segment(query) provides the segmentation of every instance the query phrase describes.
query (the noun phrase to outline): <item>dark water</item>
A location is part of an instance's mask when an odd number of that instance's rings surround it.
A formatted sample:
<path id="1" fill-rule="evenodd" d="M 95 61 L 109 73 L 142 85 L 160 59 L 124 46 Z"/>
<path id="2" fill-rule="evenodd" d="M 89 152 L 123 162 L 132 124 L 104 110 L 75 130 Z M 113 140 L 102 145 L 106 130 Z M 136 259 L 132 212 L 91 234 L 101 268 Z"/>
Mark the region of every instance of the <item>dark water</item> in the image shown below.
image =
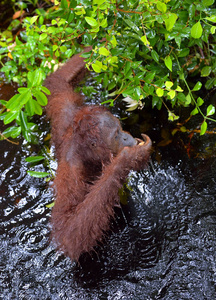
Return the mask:
<path id="1" fill-rule="evenodd" d="M 149 169 L 139 173 L 132 172 L 130 178 L 130 185 L 132 190 L 128 199 L 128 205 L 123 205 L 122 210 L 116 211 L 117 219 L 113 224 L 112 229 L 105 245 L 96 249 L 98 254 L 85 255 L 81 258 L 80 267 L 55 251 L 54 246 L 49 243 L 49 221 L 51 210 L 45 206 L 52 201 L 52 192 L 49 184 L 42 179 L 33 178 L 26 174 L 29 165 L 23 159 L 37 150 L 20 141 L 19 146 L 3 141 L 0 146 L 0 257 L 0 299 L 54 299 L 107 299 L 112 300 L 127 299 L 216 299 L 216 164 L 214 153 L 216 138 L 208 138 L 201 140 L 202 147 L 211 149 L 211 154 L 204 158 L 190 159 L 177 147 L 178 141 L 162 149 L 160 164 L 154 155 Z"/>

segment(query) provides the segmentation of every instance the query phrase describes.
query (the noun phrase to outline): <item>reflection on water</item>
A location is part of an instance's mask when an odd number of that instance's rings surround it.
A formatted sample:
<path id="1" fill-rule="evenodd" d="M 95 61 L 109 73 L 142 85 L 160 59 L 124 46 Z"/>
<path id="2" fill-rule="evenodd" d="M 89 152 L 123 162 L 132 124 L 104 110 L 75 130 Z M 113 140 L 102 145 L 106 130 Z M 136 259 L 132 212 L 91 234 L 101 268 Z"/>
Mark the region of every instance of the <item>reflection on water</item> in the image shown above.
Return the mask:
<path id="1" fill-rule="evenodd" d="M 0 168 L 0 254 L 0 299 L 51 299 L 55 300 L 62 299 L 132 299 L 216 299 L 216 293 L 216 236 L 215 232 L 216 226 L 216 162 L 215 158 L 203 160 L 172 160 L 177 155 L 171 144 L 160 164 L 154 161 L 148 170 L 139 173 L 131 172 L 130 185 L 132 189 L 127 205 L 123 205 L 121 210 L 116 211 L 117 218 L 115 222 L 105 244 L 97 249 L 96 253 L 81 256 L 80 265 L 73 263 L 55 250 L 49 242 L 49 225 L 50 209 L 45 206 L 52 201 L 52 192 L 49 186 L 41 179 L 32 178 L 26 174 L 28 164 L 24 161 L 25 157 L 32 154 L 32 150 L 26 145 L 17 146 L 4 141 L 1 145 Z"/>

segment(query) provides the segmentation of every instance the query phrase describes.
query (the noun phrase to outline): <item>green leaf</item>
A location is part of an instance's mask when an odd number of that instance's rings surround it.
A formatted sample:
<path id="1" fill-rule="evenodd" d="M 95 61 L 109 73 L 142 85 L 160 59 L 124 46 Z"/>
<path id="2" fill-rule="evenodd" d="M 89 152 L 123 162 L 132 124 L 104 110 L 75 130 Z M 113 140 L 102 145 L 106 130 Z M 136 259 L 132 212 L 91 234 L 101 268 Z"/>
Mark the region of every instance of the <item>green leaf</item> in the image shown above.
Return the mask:
<path id="1" fill-rule="evenodd" d="M 174 90 L 177 92 L 183 92 L 182 88 L 180 86 L 176 86 L 178 87 Z"/>
<path id="2" fill-rule="evenodd" d="M 181 132 L 186 132 L 187 130 L 188 129 L 184 126 L 181 126 L 180 129 Z"/>
<path id="3" fill-rule="evenodd" d="M 10 107 L 16 108 L 19 103 L 19 100 L 21 96 L 21 94 L 17 94 L 15 95 L 7 102 L 5 106 L 10 110 L 12 110 Z M 18 110 L 17 108 L 16 111 Z"/>
<path id="4" fill-rule="evenodd" d="M 58 48 L 55 52 L 55 56 L 57 57 L 61 56 L 60 55 Z"/>
<path id="5" fill-rule="evenodd" d="M 47 36 L 47 33 L 42 33 L 39 37 L 40 42 L 41 41 L 47 38 L 48 34 Z"/>
<path id="6" fill-rule="evenodd" d="M 31 97 L 31 93 L 29 89 L 27 89 L 26 92 L 22 93 L 23 94 L 18 94 L 12 97 L 8 102 L 7 107 L 6 105 L 7 109 L 8 109 L 12 111 L 17 111 L 22 108 L 22 106 L 28 102 Z"/>
<path id="7" fill-rule="evenodd" d="M 150 44 L 145 34 L 144 36 L 143 36 L 140 38 L 142 42 L 143 42 L 145 46 L 149 46 Z"/>
<path id="8" fill-rule="evenodd" d="M 191 98 L 190 94 L 188 93 L 186 97 L 186 100 L 185 105 L 187 105 L 191 104 L 192 99 Z"/>
<path id="9" fill-rule="evenodd" d="M 215 112 L 215 107 L 213 105 L 209 105 L 207 108 L 207 116 L 213 115 Z"/>
<path id="10" fill-rule="evenodd" d="M 164 60 L 166 66 L 172 73 L 172 60 L 170 56 L 166 56 Z"/>
<path id="11" fill-rule="evenodd" d="M 30 156 L 32 157 L 28 157 L 24 160 L 27 162 L 32 163 L 38 162 L 44 159 L 44 157 L 42 156 Z"/>
<path id="12" fill-rule="evenodd" d="M 47 208 L 51 208 L 54 207 L 55 203 L 54 201 L 52 202 L 51 203 L 46 205 Z"/>
<path id="13" fill-rule="evenodd" d="M 20 115 L 21 125 L 24 130 L 24 131 L 28 131 L 28 123 L 26 115 L 22 110 L 20 113 Z"/>
<path id="14" fill-rule="evenodd" d="M 109 56 L 110 54 L 110 53 L 105 47 L 101 47 L 100 49 L 99 47 L 99 54 L 105 56 Z"/>
<path id="15" fill-rule="evenodd" d="M 103 66 L 101 62 L 97 60 L 96 59 L 95 63 L 92 64 L 92 66 L 93 70 L 97 73 L 100 73 L 102 69 L 102 65 Z"/>
<path id="16" fill-rule="evenodd" d="M 90 17 L 85 17 L 86 22 L 90 25 L 90 26 L 95 27 L 99 24 L 97 22 L 94 18 Z"/>
<path id="17" fill-rule="evenodd" d="M 173 28 L 178 17 L 176 14 L 172 13 L 170 13 L 168 17 L 167 19 L 166 17 L 165 21 L 164 19 L 166 28 L 168 31 L 172 31 L 172 27 Z"/>
<path id="18" fill-rule="evenodd" d="M 199 114 L 197 113 L 199 112 L 197 108 L 196 108 L 192 110 L 190 114 L 193 115 Z"/>
<path id="19" fill-rule="evenodd" d="M 36 69 L 36 70 L 32 72 L 28 72 L 27 77 L 29 81 L 31 84 L 31 86 L 37 86 L 41 84 L 43 79 L 43 75 L 41 70 L 40 69 Z"/>
<path id="20" fill-rule="evenodd" d="M 158 53 L 154 50 L 152 50 L 151 53 L 152 58 L 157 62 L 159 62 L 159 57 Z"/>
<path id="21" fill-rule="evenodd" d="M 8 102 L 4 100 L 0 100 L 0 103 L 4 106 L 6 106 Z"/>
<path id="22" fill-rule="evenodd" d="M 113 47 L 115 48 L 117 45 L 118 44 L 116 39 L 114 35 L 113 35 L 110 41 Z"/>
<path id="23" fill-rule="evenodd" d="M 163 13 L 165 13 L 167 9 L 167 8 L 166 4 L 161 2 L 162 1 L 158 1 L 157 4 L 157 9 Z"/>
<path id="24" fill-rule="evenodd" d="M 202 0 L 202 4 L 205 6 L 210 6 L 216 1 L 214 0 Z"/>
<path id="25" fill-rule="evenodd" d="M 31 97 L 27 103 L 26 103 L 25 107 L 27 112 L 29 116 L 33 116 L 34 115 L 35 109 L 34 101 Z"/>
<path id="26" fill-rule="evenodd" d="M 173 112 L 169 111 L 168 112 L 168 120 L 173 121 L 180 119 L 179 118 L 179 116 L 175 115 Z"/>
<path id="27" fill-rule="evenodd" d="M 147 83 L 151 83 L 155 76 L 155 72 L 149 72 L 143 79 L 143 81 Z"/>
<path id="28" fill-rule="evenodd" d="M 32 171 L 27 171 L 27 172 L 30 176 L 38 178 L 42 178 L 46 177 L 50 175 L 48 172 L 44 172 Z"/>
<path id="29" fill-rule="evenodd" d="M 201 75 L 202 77 L 206 77 L 210 75 L 211 71 L 212 70 L 210 66 L 207 66 L 203 67 L 201 71 Z"/>
<path id="30" fill-rule="evenodd" d="M 207 129 L 207 123 L 208 122 L 204 121 L 201 126 L 201 128 L 200 135 L 204 135 Z"/>
<path id="31" fill-rule="evenodd" d="M 213 16 L 207 17 L 205 19 L 214 23 L 216 23 L 216 15 L 211 15 Z"/>
<path id="32" fill-rule="evenodd" d="M 216 26 L 212 26 L 210 29 L 211 34 L 215 34 L 216 28 Z"/>
<path id="33" fill-rule="evenodd" d="M 192 26 L 191 31 L 191 36 L 196 39 L 199 39 L 202 35 L 203 30 L 201 24 L 199 20 L 197 23 Z"/>
<path id="34" fill-rule="evenodd" d="M 190 50 L 189 48 L 185 48 L 183 49 L 178 53 L 178 57 L 185 57 L 189 54 Z"/>
<path id="35" fill-rule="evenodd" d="M 60 46 L 60 51 L 63 53 L 67 51 L 67 47 L 63 45 L 64 46 Z"/>
<path id="36" fill-rule="evenodd" d="M 4 119 L 4 123 L 5 125 L 11 123 L 13 121 L 18 118 L 19 114 L 20 113 L 15 111 L 16 112 L 11 111 L 13 112 L 10 112 L 6 115 Z"/>
<path id="37" fill-rule="evenodd" d="M 100 26 L 103 28 L 106 28 L 108 26 L 107 19 L 106 17 L 105 19 L 104 19 L 100 22 Z"/>
<path id="38" fill-rule="evenodd" d="M 38 102 L 41 106 L 46 106 L 48 102 L 47 98 L 45 94 L 39 91 L 35 92 L 34 91 L 34 96 L 35 96 Z"/>
<path id="39" fill-rule="evenodd" d="M 15 138 L 20 135 L 21 131 L 21 127 L 19 126 L 20 127 L 14 126 L 10 126 L 12 127 L 9 127 L 5 130 L 2 132 L 2 135 L 6 137 L 10 137 Z"/>
<path id="40" fill-rule="evenodd" d="M 212 87 L 216 85 L 216 79 L 215 78 L 211 78 L 207 80 L 205 84 L 205 88 L 207 89 L 211 89 Z"/>
<path id="41" fill-rule="evenodd" d="M 135 32 L 137 33 L 137 35 L 141 37 L 142 35 L 142 31 L 140 30 L 139 29 L 137 25 L 135 24 L 137 23 L 133 23 L 129 18 L 125 18 L 123 19 L 126 24 Z"/>
<path id="42" fill-rule="evenodd" d="M 36 114 L 41 115 L 42 115 L 42 111 L 43 112 L 41 105 L 40 107 L 40 103 L 39 105 L 37 101 L 34 101 L 35 111 Z"/>
<path id="43" fill-rule="evenodd" d="M 66 9 L 68 9 L 68 4 L 67 0 L 61 0 L 61 8 L 65 10 Z"/>
<path id="44" fill-rule="evenodd" d="M 197 101 L 197 105 L 200 106 L 204 103 L 203 99 L 200 97 L 198 97 Z"/>
<path id="45" fill-rule="evenodd" d="M 48 95 L 52 94 L 51 93 L 46 87 L 42 86 L 41 89 L 41 90 Z"/>
<path id="46" fill-rule="evenodd" d="M 192 90 L 193 91 L 199 91 L 201 89 L 202 85 L 202 83 L 198 81 Z"/>
<path id="47" fill-rule="evenodd" d="M 170 90 L 167 94 L 172 100 L 176 95 L 176 94 L 175 90 Z"/>
<path id="48" fill-rule="evenodd" d="M 169 81 L 166 81 L 165 84 L 166 88 L 169 89 L 173 86 L 173 82 Z"/>
<path id="49" fill-rule="evenodd" d="M 29 89 L 25 87 L 20 87 L 22 88 L 18 88 L 18 92 L 21 94 L 27 92 Z"/>
<path id="50" fill-rule="evenodd" d="M 164 90 L 160 88 L 157 88 L 156 91 L 156 93 L 158 97 L 162 97 L 164 94 Z"/>
<path id="51" fill-rule="evenodd" d="M 55 50 L 58 49 L 58 44 L 57 46 L 56 44 L 52 46 L 53 50 L 53 51 L 57 51 Z"/>
<path id="52" fill-rule="evenodd" d="M 175 39 L 175 41 L 179 48 L 181 48 L 181 36 L 176 36 Z"/>
<path id="53" fill-rule="evenodd" d="M 33 16 L 30 20 L 30 24 L 33 25 L 31 24 L 35 23 L 39 16 L 37 15 L 35 16 Z"/>

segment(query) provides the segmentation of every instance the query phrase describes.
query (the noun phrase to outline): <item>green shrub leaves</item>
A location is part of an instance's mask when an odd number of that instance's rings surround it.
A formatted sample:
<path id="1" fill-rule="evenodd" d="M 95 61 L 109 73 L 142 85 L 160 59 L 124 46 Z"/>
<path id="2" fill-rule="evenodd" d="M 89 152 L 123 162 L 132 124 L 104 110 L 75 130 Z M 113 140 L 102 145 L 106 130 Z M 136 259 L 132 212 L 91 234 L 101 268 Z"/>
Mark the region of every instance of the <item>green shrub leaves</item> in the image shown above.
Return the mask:
<path id="1" fill-rule="evenodd" d="M 145 0 L 133 1 L 94 0 L 94 1 L 63 0 L 55 1 L 56 5 L 45 11 L 41 8 L 36 10 L 33 16 L 24 18 L 22 23 L 23 29 L 14 41 L 8 30 L 1 33 L 0 52 L 0 59 L 7 58 L 5 65 L 1 68 L 8 80 L 12 80 L 26 87 L 20 87 L 17 94 L 4 104 L 1 117 L 5 124 L 11 124 L 11 128 L 4 132 L 5 136 L 17 137 L 21 132 L 26 139 L 31 140 L 31 117 L 36 114 L 41 115 L 47 100 L 46 96 L 50 92 L 41 85 L 47 74 L 61 62 L 65 61 L 84 46 L 93 46 L 93 54 L 85 53 L 87 67 L 96 73 L 96 79 L 111 95 L 116 97 L 121 95 L 123 99 L 130 99 L 130 110 L 143 107 L 146 102 L 159 109 L 164 104 L 168 111 L 168 119 L 174 121 L 179 117 L 170 112 L 179 105 L 191 106 L 191 116 L 200 113 L 203 117 L 201 132 L 205 132 L 207 122 L 215 113 L 211 106 L 205 113 L 202 108 L 203 100 L 199 96 L 199 92 L 202 87 L 210 89 L 216 86 L 216 62 L 215 49 L 216 12 L 214 0 L 190 1 Z M 191 91 L 190 76 L 199 75 L 202 81 L 197 82 Z M 114 104 L 114 99 L 104 99 L 106 103 Z M 15 21 L 9 27 L 16 26 Z"/>

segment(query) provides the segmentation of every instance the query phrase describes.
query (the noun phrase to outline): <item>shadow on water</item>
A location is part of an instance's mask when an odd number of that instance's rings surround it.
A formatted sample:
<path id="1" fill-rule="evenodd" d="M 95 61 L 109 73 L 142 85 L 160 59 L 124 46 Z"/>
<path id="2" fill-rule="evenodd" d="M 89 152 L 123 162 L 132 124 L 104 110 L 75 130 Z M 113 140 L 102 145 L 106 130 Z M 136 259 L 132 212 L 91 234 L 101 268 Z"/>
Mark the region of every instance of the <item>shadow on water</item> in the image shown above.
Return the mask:
<path id="1" fill-rule="evenodd" d="M 28 166 L 24 159 L 27 155 L 32 155 L 35 149 L 21 141 L 19 146 L 11 144 L 5 141 L 1 142 L 0 170 L 0 209 L 0 299 L 54 299 L 126 299 L 216 299 L 216 231 L 216 160 L 213 154 L 203 158 L 189 159 L 180 145 L 181 135 L 168 146 L 160 149 L 161 160 L 160 164 L 155 153 L 148 170 L 138 173 L 132 172 L 130 178 L 130 194 L 127 205 L 123 204 L 121 209 L 116 211 L 116 220 L 112 225 L 112 230 L 107 236 L 106 243 L 102 245 L 91 255 L 82 255 L 79 266 L 55 251 L 54 246 L 49 243 L 49 221 L 51 209 L 45 206 L 52 201 L 52 192 L 49 184 L 40 179 L 33 178 L 26 174 Z M 216 141 L 213 137 L 209 143 L 208 138 L 201 140 L 206 143 L 204 147 L 214 149 Z M 154 130 L 147 132 L 155 142 L 159 126 L 155 125 Z M 42 119 L 41 124 L 46 122 Z"/>

